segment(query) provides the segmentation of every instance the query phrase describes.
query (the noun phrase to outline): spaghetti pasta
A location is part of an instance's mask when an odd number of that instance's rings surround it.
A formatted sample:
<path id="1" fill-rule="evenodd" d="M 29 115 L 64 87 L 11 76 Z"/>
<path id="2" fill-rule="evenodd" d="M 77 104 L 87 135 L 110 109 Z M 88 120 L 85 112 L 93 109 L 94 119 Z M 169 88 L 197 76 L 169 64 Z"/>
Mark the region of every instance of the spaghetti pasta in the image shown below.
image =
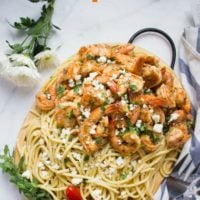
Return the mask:
<path id="1" fill-rule="evenodd" d="M 178 118 L 174 119 L 174 123 L 168 124 L 168 134 L 172 134 L 173 138 L 177 138 L 169 131 L 179 125 L 179 130 L 184 130 L 184 138 L 179 138 L 180 145 L 178 147 L 168 146 L 163 132 L 159 130 L 159 126 L 168 120 L 161 120 L 162 116 L 157 113 L 152 116 L 152 110 L 157 112 L 159 108 L 165 112 L 164 116 L 170 116 L 177 109 L 184 109 L 185 104 L 188 100 L 186 95 L 184 102 L 176 102 L 172 109 L 168 104 L 166 95 L 161 102 L 161 97 L 158 93 L 155 100 L 153 95 L 163 83 L 160 72 L 163 64 L 139 48 L 125 45 L 96 45 L 88 47 L 83 47 L 76 56 L 62 66 L 41 91 L 37 105 L 31 111 L 22 128 L 16 148 L 16 162 L 22 154 L 25 158 L 26 168 L 31 174 L 31 178 L 38 179 L 41 188 L 49 192 L 54 200 L 63 200 L 66 187 L 73 184 L 80 188 L 81 195 L 83 200 L 92 199 L 98 200 L 135 199 L 153 199 L 154 194 L 163 178 L 169 175 L 181 147 L 188 138 L 188 134 L 181 123 L 189 118 L 185 118 L 181 121 L 175 122 Z M 153 73 L 149 74 L 151 68 L 146 72 L 144 77 L 141 71 L 142 66 L 148 67 L 152 65 L 157 66 L 159 76 L 155 78 Z M 127 103 L 129 109 L 123 114 L 119 108 L 121 104 L 113 105 L 117 102 L 126 103 L 126 94 L 136 104 Z M 140 108 L 140 114 L 136 115 L 136 111 L 128 115 L 129 111 L 134 110 L 136 106 Z M 176 88 L 182 88 L 174 76 Z M 143 89 L 150 90 L 152 94 L 146 94 Z M 145 77 L 148 81 L 148 88 L 145 87 Z M 111 54 L 109 49 L 114 49 L 116 54 Z M 118 75 L 113 74 L 113 71 L 121 71 Z M 151 118 L 147 117 L 149 109 L 151 114 Z M 149 87 L 151 80 L 155 86 Z M 138 94 L 143 96 L 138 100 Z M 83 67 L 80 74 L 80 65 Z M 133 139 L 132 135 L 138 136 Z M 143 57 L 146 57 L 146 64 Z M 107 77 L 111 72 L 112 76 Z M 131 75 L 126 77 L 126 73 Z M 84 76 L 81 80 L 80 75 Z M 171 75 L 173 73 L 168 69 Z M 147 102 L 144 100 L 148 97 Z"/>

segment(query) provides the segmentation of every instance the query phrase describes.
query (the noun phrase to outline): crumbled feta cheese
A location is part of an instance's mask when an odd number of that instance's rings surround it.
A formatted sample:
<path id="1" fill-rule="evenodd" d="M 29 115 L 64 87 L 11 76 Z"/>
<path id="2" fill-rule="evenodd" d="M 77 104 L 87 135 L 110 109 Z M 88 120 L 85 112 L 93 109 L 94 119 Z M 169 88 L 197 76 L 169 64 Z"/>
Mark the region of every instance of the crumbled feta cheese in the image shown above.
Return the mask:
<path id="1" fill-rule="evenodd" d="M 95 131 L 97 126 L 95 124 L 91 126 L 89 132 L 91 134 L 95 134 L 97 132 Z"/>
<path id="2" fill-rule="evenodd" d="M 79 153 L 73 152 L 72 154 L 75 159 L 79 161 L 81 160 L 81 155 Z"/>
<path id="3" fill-rule="evenodd" d="M 44 144 L 44 139 L 41 138 L 38 142 L 41 146 L 42 145 Z"/>
<path id="4" fill-rule="evenodd" d="M 44 169 L 45 168 L 43 163 L 42 162 L 38 162 L 37 165 L 38 168 Z"/>
<path id="5" fill-rule="evenodd" d="M 66 129 L 62 129 L 62 133 L 61 134 L 65 135 L 69 135 L 71 132 L 71 128 L 64 128 Z"/>
<path id="6" fill-rule="evenodd" d="M 136 123 L 136 127 L 140 128 L 142 124 L 142 120 L 137 120 Z"/>
<path id="7" fill-rule="evenodd" d="M 59 153 L 57 155 L 56 153 L 56 157 L 59 161 L 60 160 L 64 157 Z"/>
<path id="8" fill-rule="evenodd" d="M 124 75 L 125 73 L 126 75 L 126 73 L 125 69 L 121 70 L 120 69 L 120 73 Z"/>
<path id="9" fill-rule="evenodd" d="M 75 85 L 75 83 L 73 79 L 70 79 L 68 82 L 69 87 L 74 87 Z"/>
<path id="10" fill-rule="evenodd" d="M 72 178 L 71 183 L 74 185 L 78 185 L 82 182 L 82 178 Z"/>
<path id="11" fill-rule="evenodd" d="M 101 195 L 102 191 L 99 189 L 94 189 L 96 190 L 92 191 L 92 193 L 95 198 L 95 200 L 101 200 Z"/>
<path id="12" fill-rule="evenodd" d="M 62 139 L 62 143 L 64 144 L 68 141 L 66 139 Z"/>
<path id="13" fill-rule="evenodd" d="M 51 100 L 51 94 L 49 93 L 47 93 L 46 96 L 48 100 Z"/>
<path id="14" fill-rule="evenodd" d="M 163 124 L 155 124 L 153 127 L 153 131 L 157 132 L 158 133 L 162 133 L 163 129 Z"/>
<path id="15" fill-rule="evenodd" d="M 130 104 L 129 106 L 129 110 L 133 111 L 136 107 L 136 105 Z"/>
<path id="16" fill-rule="evenodd" d="M 104 56 L 99 56 L 101 57 L 97 58 L 97 62 L 102 63 L 106 63 L 107 62 L 107 58 Z"/>
<path id="17" fill-rule="evenodd" d="M 119 198 L 123 198 L 122 199 L 126 198 L 126 194 L 127 196 L 126 191 L 121 191 L 120 194 Z"/>
<path id="18" fill-rule="evenodd" d="M 27 170 L 22 173 L 22 177 L 24 177 L 28 179 L 32 178 L 31 177 L 31 171 L 29 170 Z"/>
<path id="19" fill-rule="evenodd" d="M 42 161 L 43 160 L 47 160 L 48 158 L 48 156 L 46 152 L 44 152 L 40 154 L 41 156 Z"/>
<path id="20" fill-rule="evenodd" d="M 109 64 L 113 62 L 109 59 L 107 59 L 107 63 Z"/>
<path id="21" fill-rule="evenodd" d="M 81 94 L 83 93 L 81 88 L 79 88 L 78 93 L 79 95 L 83 95 Z"/>
<path id="22" fill-rule="evenodd" d="M 148 107 L 147 106 L 146 104 L 142 104 L 144 105 L 142 106 L 144 109 Z"/>
<path id="23" fill-rule="evenodd" d="M 121 130 L 121 132 L 125 132 L 126 130 L 126 128 L 124 126 Z"/>
<path id="24" fill-rule="evenodd" d="M 56 162 L 53 166 L 52 164 L 52 168 L 56 170 L 58 170 L 60 168 L 58 164 Z"/>
<path id="25" fill-rule="evenodd" d="M 100 81 L 95 80 L 92 82 L 92 86 L 93 85 L 95 90 L 100 90 L 104 89 L 104 86 L 100 83 L 98 82 Z"/>
<path id="26" fill-rule="evenodd" d="M 80 75 L 76 75 L 75 78 L 76 81 L 79 81 L 80 80 L 82 76 Z"/>
<path id="27" fill-rule="evenodd" d="M 117 165 L 119 165 L 119 166 L 124 164 L 124 160 L 121 156 L 117 158 L 116 161 Z"/>
<path id="28" fill-rule="evenodd" d="M 125 100 L 121 100 L 121 103 L 122 105 L 126 105 L 127 102 Z"/>
<path id="29" fill-rule="evenodd" d="M 81 105 L 80 110 L 81 112 L 84 117 L 88 118 L 90 115 L 90 109 L 88 108 L 89 109 L 84 109 L 83 105 L 82 107 Z"/>
<path id="30" fill-rule="evenodd" d="M 119 130 L 117 128 L 115 131 L 115 135 L 118 135 L 119 134 Z"/>
<path id="31" fill-rule="evenodd" d="M 156 114 L 154 114 L 152 115 L 152 119 L 153 119 L 155 123 L 159 123 L 160 119 L 160 115 Z"/>
<path id="32" fill-rule="evenodd" d="M 76 175 L 77 174 L 77 170 L 75 168 L 71 168 L 71 173 L 72 175 Z"/>
<path id="33" fill-rule="evenodd" d="M 118 74 L 113 74 L 111 78 L 109 79 L 113 80 L 116 80 L 118 76 Z"/>
<path id="34" fill-rule="evenodd" d="M 41 172 L 42 176 L 45 177 L 48 175 L 48 172 L 44 170 L 42 171 Z"/>
<path id="35" fill-rule="evenodd" d="M 171 122 L 175 120 L 179 117 L 179 114 L 177 113 L 172 113 L 170 116 L 169 122 Z"/>
<path id="36" fill-rule="evenodd" d="M 112 103 L 116 100 L 112 97 L 109 97 L 108 99 L 109 103 Z"/>
<path id="37" fill-rule="evenodd" d="M 51 161 L 50 160 L 46 160 L 43 162 L 47 165 L 50 165 L 51 163 Z"/>

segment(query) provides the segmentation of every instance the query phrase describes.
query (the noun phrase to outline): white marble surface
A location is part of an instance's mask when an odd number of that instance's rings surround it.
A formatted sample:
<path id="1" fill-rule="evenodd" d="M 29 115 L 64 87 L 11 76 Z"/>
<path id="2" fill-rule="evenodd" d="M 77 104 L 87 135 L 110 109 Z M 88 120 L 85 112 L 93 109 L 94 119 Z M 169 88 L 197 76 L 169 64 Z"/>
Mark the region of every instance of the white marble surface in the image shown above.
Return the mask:
<path id="1" fill-rule="evenodd" d="M 167 32 L 174 39 L 177 49 L 178 47 L 179 39 L 184 27 L 192 25 L 192 18 L 190 14 L 190 7 L 189 0 L 117 0 L 100 0 L 99 3 L 93 3 L 89 0 L 57 0 L 55 10 L 54 23 L 63 29 L 56 33 L 50 41 L 51 45 L 55 48 L 62 45 L 57 51 L 62 61 L 77 51 L 81 45 L 92 43 L 107 42 L 127 42 L 130 36 L 139 29 L 146 27 L 154 27 L 159 28 Z M 6 143 L 13 149 L 18 132 L 27 112 L 32 104 L 36 93 L 44 82 L 52 72 L 53 70 L 47 72 L 42 73 L 43 77 L 41 81 L 37 87 L 30 89 L 18 88 L 6 81 L 0 78 L 0 125 L 1 129 L 0 134 L 0 152 Z M 7 21 L 13 22 L 22 16 L 30 16 L 37 17 L 39 10 L 39 5 L 33 4 L 25 0 L 1 0 L 0 5 L 0 53 L 4 53 L 8 49 L 5 40 L 9 40 L 10 42 L 17 41 L 21 36 L 14 31 L 7 23 Z M 160 39 L 154 36 L 146 36 L 143 38 L 139 38 L 135 43 L 157 54 L 169 63 L 170 61 L 170 54 L 168 45 Z M 23 199 L 13 185 L 8 181 L 8 177 L 0 175 L 0 200 L 19 200 Z"/>

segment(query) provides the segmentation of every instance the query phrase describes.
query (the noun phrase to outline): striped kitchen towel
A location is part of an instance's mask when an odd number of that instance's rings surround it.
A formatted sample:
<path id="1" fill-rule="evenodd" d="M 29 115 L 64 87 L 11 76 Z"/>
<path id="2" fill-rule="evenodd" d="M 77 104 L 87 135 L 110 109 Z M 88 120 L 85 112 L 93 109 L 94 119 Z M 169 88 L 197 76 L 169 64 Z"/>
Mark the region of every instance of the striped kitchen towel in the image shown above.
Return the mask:
<path id="1" fill-rule="evenodd" d="M 200 163 L 200 28 L 196 27 L 190 27 L 185 29 L 180 41 L 179 51 L 179 55 L 178 64 L 176 65 L 174 70 L 181 81 L 190 98 L 192 106 L 192 112 L 195 122 L 194 126 L 194 130 L 192 134 L 192 138 L 185 144 L 176 164 L 177 165 L 182 162 L 184 163 L 176 170 L 184 169 L 189 165 L 189 172 L 192 172 Z M 169 198 L 168 192 L 165 180 L 162 184 L 155 196 L 155 200 L 168 200 Z M 184 177 L 180 177 L 186 180 L 190 176 L 184 173 Z"/>

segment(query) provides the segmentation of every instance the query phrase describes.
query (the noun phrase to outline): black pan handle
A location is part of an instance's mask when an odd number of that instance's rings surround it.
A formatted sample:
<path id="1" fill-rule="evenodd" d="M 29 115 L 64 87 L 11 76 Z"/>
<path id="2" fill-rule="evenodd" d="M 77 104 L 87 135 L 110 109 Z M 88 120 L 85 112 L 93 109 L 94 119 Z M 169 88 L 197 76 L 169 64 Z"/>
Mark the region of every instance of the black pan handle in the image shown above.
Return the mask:
<path id="1" fill-rule="evenodd" d="M 171 37 L 165 32 L 159 29 L 155 28 L 146 28 L 142 29 L 133 34 L 129 40 L 128 43 L 133 43 L 133 42 L 136 38 L 137 37 L 142 34 L 148 32 L 153 32 L 159 34 L 165 38 L 169 43 L 171 47 L 172 55 L 171 61 L 171 65 L 170 65 L 173 70 L 174 68 L 174 67 L 176 59 L 176 48 L 174 43 Z"/>

